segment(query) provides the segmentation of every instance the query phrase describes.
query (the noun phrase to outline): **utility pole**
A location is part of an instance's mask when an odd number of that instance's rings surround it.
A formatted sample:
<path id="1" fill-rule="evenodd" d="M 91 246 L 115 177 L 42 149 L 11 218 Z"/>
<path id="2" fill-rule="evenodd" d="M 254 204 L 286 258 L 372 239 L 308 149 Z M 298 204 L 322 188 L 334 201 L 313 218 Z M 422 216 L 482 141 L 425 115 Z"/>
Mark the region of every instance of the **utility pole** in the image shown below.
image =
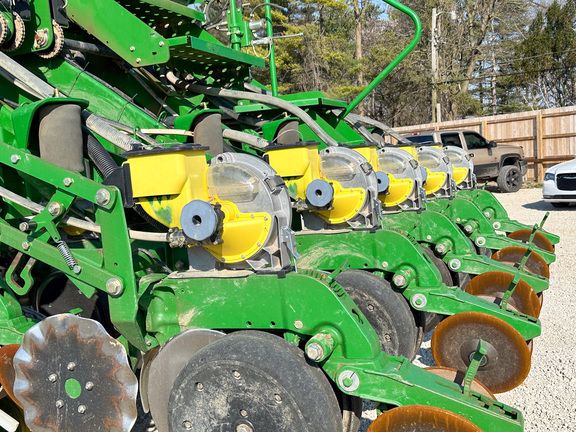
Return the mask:
<path id="1" fill-rule="evenodd" d="M 437 50 L 436 29 L 437 25 L 437 9 L 433 7 L 432 11 L 431 32 L 431 59 L 432 81 L 431 107 L 432 113 L 432 121 L 433 123 L 437 122 L 437 116 L 436 112 L 437 108 L 437 91 L 438 73 L 437 68 L 438 65 L 437 58 L 438 57 Z"/>

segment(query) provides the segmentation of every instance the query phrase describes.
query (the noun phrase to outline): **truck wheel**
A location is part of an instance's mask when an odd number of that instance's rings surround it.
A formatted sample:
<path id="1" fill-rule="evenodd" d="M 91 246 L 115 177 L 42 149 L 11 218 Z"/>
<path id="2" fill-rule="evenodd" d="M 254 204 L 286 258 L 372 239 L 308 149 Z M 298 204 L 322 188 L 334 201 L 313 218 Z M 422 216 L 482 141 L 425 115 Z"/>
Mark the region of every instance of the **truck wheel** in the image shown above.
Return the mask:
<path id="1" fill-rule="evenodd" d="M 498 188 L 502 192 L 507 193 L 516 192 L 521 188 L 522 184 L 522 175 L 520 169 L 515 165 L 506 165 L 508 166 L 503 166 L 497 179 Z"/>

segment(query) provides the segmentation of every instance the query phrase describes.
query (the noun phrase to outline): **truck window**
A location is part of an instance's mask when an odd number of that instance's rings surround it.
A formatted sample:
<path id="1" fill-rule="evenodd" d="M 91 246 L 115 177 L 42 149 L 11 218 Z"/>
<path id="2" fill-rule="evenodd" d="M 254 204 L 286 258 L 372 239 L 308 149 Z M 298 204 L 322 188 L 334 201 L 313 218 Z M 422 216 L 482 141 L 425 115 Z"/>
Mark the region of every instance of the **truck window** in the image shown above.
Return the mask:
<path id="1" fill-rule="evenodd" d="M 410 136 L 404 137 L 408 140 L 414 143 L 419 144 L 429 143 L 433 143 L 433 137 L 429 135 L 417 135 L 413 136 Z"/>
<path id="2" fill-rule="evenodd" d="M 489 146 L 487 141 L 480 135 L 475 133 L 469 132 L 465 132 L 464 134 L 464 138 L 467 144 L 468 150 L 470 150 L 482 148 L 488 148 Z"/>
<path id="3" fill-rule="evenodd" d="M 443 146 L 456 146 L 462 148 L 462 145 L 460 141 L 459 134 L 457 133 L 442 133 L 441 135 L 441 139 Z"/>

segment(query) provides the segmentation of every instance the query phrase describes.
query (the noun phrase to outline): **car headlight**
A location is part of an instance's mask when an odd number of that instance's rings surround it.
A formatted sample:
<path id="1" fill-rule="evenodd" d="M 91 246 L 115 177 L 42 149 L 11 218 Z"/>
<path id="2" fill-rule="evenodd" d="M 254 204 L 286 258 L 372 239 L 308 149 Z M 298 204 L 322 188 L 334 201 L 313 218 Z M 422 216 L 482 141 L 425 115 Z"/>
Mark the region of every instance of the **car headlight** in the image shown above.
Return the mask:
<path id="1" fill-rule="evenodd" d="M 544 181 L 550 180 L 554 180 L 555 179 L 555 175 L 554 173 L 546 172 L 544 176 Z"/>

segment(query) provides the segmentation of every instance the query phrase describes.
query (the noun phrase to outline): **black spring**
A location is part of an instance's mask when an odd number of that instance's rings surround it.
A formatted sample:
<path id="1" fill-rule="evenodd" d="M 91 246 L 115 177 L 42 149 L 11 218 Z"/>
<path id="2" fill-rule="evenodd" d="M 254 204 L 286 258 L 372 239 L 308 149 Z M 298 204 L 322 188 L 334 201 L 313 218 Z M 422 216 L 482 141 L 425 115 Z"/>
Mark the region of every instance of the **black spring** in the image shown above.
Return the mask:
<path id="1" fill-rule="evenodd" d="M 74 269 L 74 268 L 77 264 L 77 262 L 73 256 L 67 245 L 64 241 L 58 241 L 56 246 L 65 261 L 66 265 L 70 268 L 68 269 Z"/>

